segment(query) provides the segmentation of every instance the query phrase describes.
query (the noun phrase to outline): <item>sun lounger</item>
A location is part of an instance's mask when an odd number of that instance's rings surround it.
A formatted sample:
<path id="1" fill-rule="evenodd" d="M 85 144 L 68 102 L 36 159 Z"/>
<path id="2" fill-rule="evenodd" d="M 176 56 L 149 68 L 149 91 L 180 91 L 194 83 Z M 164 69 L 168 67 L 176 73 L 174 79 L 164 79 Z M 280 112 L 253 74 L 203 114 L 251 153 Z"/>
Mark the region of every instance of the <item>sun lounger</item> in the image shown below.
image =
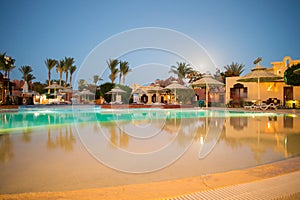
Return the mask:
<path id="1" fill-rule="evenodd" d="M 261 110 L 265 111 L 264 110 L 272 109 L 276 109 L 279 107 L 273 103 L 267 104 L 264 103 L 259 105 L 255 104 L 244 106 L 245 109 L 252 110 Z"/>
<path id="2" fill-rule="evenodd" d="M 264 104 L 260 105 L 260 109 L 262 110 L 275 109 L 276 110 L 277 109 L 277 105 L 273 104 L 275 103 L 271 103 L 269 104 Z"/>

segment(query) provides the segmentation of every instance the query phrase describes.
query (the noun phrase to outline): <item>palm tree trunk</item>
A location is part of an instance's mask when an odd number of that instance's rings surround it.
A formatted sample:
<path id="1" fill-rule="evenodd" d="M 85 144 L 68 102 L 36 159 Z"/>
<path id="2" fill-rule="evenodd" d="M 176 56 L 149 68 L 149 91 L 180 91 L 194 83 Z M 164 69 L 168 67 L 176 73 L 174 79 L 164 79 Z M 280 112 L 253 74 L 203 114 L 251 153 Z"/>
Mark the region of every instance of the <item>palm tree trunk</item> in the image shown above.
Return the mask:
<path id="1" fill-rule="evenodd" d="M 68 72 L 64 72 L 66 73 L 66 78 L 65 87 L 67 85 L 68 79 Z"/>
<path id="2" fill-rule="evenodd" d="M 72 88 L 72 75 L 70 75 L 70 85 Z"/>
<path id="3" fill-rule="evenodd" d="M 62 72 L 60 72 L 60 79 L 59 84 L 61 87 L 62 77 Z"/>

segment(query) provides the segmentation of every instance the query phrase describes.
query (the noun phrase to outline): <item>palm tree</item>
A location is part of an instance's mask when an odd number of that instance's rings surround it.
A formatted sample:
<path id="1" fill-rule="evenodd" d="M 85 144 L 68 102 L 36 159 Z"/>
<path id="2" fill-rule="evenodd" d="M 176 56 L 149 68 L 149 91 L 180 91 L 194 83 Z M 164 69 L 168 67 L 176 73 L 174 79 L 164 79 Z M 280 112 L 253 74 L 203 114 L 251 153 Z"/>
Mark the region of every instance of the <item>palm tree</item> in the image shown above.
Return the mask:
<path id="1" fill-rule="evenodd" d="M 13 59 L 9 56 L 6 56 L 6 53 L 2 53 L 4 54 L 0 54 L 0 70 L 3 70 L 5 74 L 5 75 L 9 80 L 10 74 L 10 73 L 16 66 L 14 65 L 15 59 Z"/>
<path id="2" fill-rule="evenodd" d="M 117 66 L 119 63 L 120 62 L 116 59 L 109 59 L 109 61 L 107 61 L 108 68 L 110 69 L 111 73 L 109 76 L 110 79 L 113 84 L 119 72 L 119 68 L 118 70 Z"/>
<path id="3" fill-rule="evenodd" d="M 242 64 L 240 64 L 232 62 L 230 65 L 228 65 L 224 66 L 224 67 L 226 71 L 225 72 L 225 77 L 238 76 L 239 76 L 243 73 L 244 69 L 245 66 Z"/>
<path id="4" fill-rule="evenodd" d="M 78 90 L 81 91 L 82 91 L 82 90 L 87 88 L 87 83 L 84 79 L 80 79 L 78 82 Z"/>
<path id="5" fill-rule="evenodd" d="M 59 81 L 59 85 L 61 86 L 62 80 L 62 75 L 64 71 L 65 60 L 64 62 L 64 60 L 60 60 L 58 64 L 56 66 L 56 73 L 59 73 L 60 77 Z"/>
<path id="6" fill-rule="evenodd" d="M 65 81 L 65 86 L 66 86 L 68 79 L 68 75 L 70 67 L 74 64 L 75 60 L 74 62 L 74 58 L 69 57 L 65 57 L 64 61 L 63 70 L 65 73 L 66 78 Z"/>
<path id="7" fill-rule="evenodd" d="M 194 82 L 202 78 L 202 74 L 199 72 L 195 70 L 193 70 L 185 76 L 189 79 L 189 83 L 190 83 Z"/>
<path id="8" fill-rule="evenodd" d="M 130 69 L 129 68 L 129 63 L 126 61 L 120 61 L 120 69 L 119 80 L 119 84 L 121 84 L 121 79 L 122 81 L 123 86 L 125 82 L 125 76 L 132 70 Z"/>
<path id="9" fill-rule="evenodd" d="M 95 86 L 97 85 L 98 81 L 104 80 L 98 75 L 94 75 L 93 78 L 93 82 Z"/>
<path id="10" fill-rule="evenodd" d="M 176 62 L 177 64 L 177 66 L 171 66 L 170 74 L 171 73 L 173 73 L 177 75 L 179 80 L 180 78 L 181 80 L 185 78 L 188 74 L 190 74 L 193 70 L 188 63 L 182 62 Z"/>
<path id="11" fill-rule="evenodd" d="M 31 88 L 32 84 L 32 80 L 36 79 L 36 78 L 32 73 L 28 73 L 30 74 L 27 74 L 26 78 L 28 85 L 29 88 L 27 89 L 33 89 Z"/>
<path id="12" fill-rule="evenodd" d="M 72 65 L 69 69 L 70 75 L 70 85 L 72 88 L 72 78 L 73 74 L 76 70 L 77 69 L 76 65 Z"/>
<path id="13" fill-rule="evenodd" d="M 31 74 L 32 70 L 31 66 L 21 66 L 21 68 L 19 68 L 19 70 L 22 74 L 22 79 L 23 77 L 24 82 L 26 82 L 29 74 Z"/>
<path id="14" fill-rule="evenodd" d="M 47 58 L 44 62 L 45 62 L 46 67 L 48 70 L 48 87 L 51 83 L 51 70 L 58 64 L 57 60 L 53 59 L 51 59 Z M 48 89 L 48 93 L 50 93 L 50 89 Z"/>

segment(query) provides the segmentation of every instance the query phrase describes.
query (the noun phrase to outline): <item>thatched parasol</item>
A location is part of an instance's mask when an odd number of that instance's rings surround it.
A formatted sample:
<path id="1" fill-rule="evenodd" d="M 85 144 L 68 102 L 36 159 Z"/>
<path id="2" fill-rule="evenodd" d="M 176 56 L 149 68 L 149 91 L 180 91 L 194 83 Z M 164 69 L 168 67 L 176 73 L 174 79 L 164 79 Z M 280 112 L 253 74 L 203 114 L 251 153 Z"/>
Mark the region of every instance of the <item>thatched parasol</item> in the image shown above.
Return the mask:
<path id="1" fill-rule="evenodd" d="M 239 82 L 257 82 L 258 84 L 258 100 L 259 104 L 261 100 L 260 97 L 260 82 L 270 82 L 275 81 L 283 78 L 267 71 L 266 68 L 263 67 L 258 64 L 257 66 L 252 69 L 250 73 L 244 76 L 237 80 Z"/>
<path id="2" fill-rule="evenodd" d="M 193 86 L 205 86 L 206 88 L 206 109 L 208 106 L 208 94 L 209 86 L 222 86 L 225 84 L 215 79 L 209 74 L 204 74 L 202 78 L 192 83 Z"/>

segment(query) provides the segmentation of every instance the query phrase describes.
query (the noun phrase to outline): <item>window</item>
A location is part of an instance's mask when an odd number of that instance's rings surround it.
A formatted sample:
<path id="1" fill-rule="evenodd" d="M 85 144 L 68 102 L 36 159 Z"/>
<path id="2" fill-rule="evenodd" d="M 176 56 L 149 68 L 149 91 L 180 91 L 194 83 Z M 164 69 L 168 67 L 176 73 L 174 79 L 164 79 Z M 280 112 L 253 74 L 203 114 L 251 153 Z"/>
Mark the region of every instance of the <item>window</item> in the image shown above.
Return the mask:
<path id="1" fill-rule="evenodd" d="M 277 70 L 277 75 L 281 75 L 281 70 Z"/>

